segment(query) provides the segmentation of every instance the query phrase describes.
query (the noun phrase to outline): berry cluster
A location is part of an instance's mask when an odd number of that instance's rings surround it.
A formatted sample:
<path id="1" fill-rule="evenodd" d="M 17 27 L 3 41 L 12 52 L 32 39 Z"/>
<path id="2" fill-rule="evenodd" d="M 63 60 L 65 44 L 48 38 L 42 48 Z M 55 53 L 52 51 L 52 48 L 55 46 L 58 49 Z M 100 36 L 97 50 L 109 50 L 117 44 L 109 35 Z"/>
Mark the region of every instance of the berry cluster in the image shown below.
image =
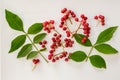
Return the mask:
<path id="1" fill-rule="evenodd" d="M 52 53 L 51 53 L 47 56 L 49 57 L 47 58 L 53 62 L 57 62 L 55 61 L 62 59 L 63 57 L 66 62 L 70 59 L 69 58 L 68 56 L 69 56 L 67 52 L 65 51 L 64 51 L 60 53 L 55 55 Z"/>
<path id="2" fill-rule="evenodd" d="M 41 61 L 38 59 L 34 59 L 32 60 L 34 64 L 37 64 Z"/>
<path id="3" fill-rule="evenodd" d="M 49 32 L 50 34 L 51 30 L 55 29 L 54 24 L 54 20 L 49 20 L 51 21 L 47 21 L 43 22 L 44 30 L 45 32 L 46 30 L 48 34 Z"/>
<path id="4" fill-rule="evenodd" d="M 40 44 L 42 48 L 43 48 L 47 47 L 45 46 L 47 43 L 47 41 L 45 40 L 42 41 L 38 43 Z"/>
<path id="5" fill-rule="evenodd" d="M 72 47 L 74 43 L 74 41 L 70 39 L 66 38 L 64 39 L 65 43 L 65 47 Z"/>
<path id="6" fill-rule="evenodd" d="M 102 26 L 106 25 L 105 24 L 105 17 L 102 15 L 98 15 L 100 16 L 94 16 L 94 20 L 95 19 L 100 21 Z"/>
<path id="7" fill-rule="evenodd" d="M 85 35 L 85 37 L 80 41 L 83 43 L 85 43 L 87 39 L 87 37 L 89 37 L 91 27 L 90 29 L 89 24 L 87 21 L 88 18 L 83 14 L 80 15 L 82 16 L 80 16 L 82 20 L 81 19 L 81 24 L 83 27 L 83 32 Z"/>
<path id="8" fill-rule="evenodd" d="M 71 36 L 71 32 L 68 27 L 67 24 L 67 22 L 65 21 L 70 20 L 71 24 L 72 24 L 71 18 L 75 18 L 73 19 L 77 22 L 79 22 L 79 19 L 77 18 L 75 13 L 71 10 L 67 10 L 67 8 L 63 8 L 61 11 L 61 13 L 65 14 L 61 17 L 61 22 L 59 26 L 61 28 L 65 31 L 66 31 L 67 37 L 70 37 Z"/>

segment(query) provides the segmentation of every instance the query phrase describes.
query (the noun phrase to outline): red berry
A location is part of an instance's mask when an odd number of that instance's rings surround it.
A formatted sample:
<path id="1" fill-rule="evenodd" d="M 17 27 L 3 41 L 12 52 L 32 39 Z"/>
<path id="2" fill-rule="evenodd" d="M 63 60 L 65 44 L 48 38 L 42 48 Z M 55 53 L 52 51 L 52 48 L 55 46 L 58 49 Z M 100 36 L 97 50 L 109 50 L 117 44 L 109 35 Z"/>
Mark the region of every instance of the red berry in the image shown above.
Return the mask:
<path id="1" fill-rule="evenodd" d="M 63 26 L 64 25 L 60 24 L 59 27 L 62 28 Z"/>
<path id="2" fill-rule="evenodd" d="M 52 34 L 56 37 L 57 35 L 57 33 Z"/>
<path id="3" fill-rule="evenodd" d="M 43 44 L 47 44 L 47 41 L 45 40 L 44 39 Z"/>
<path id="4" fill-rule="evenodd" d="M 50 23 L 53 24 L 54 24 L 54 20 L 50 20 Z"/>
<path id="5" fill-rule="evenodd" d="M 53 59 L 52 58 L 52 62 L 55 62 L 57 60 Z"/>
<path id="6" fill-rule="evenodd" d="M 43 22 L 43 26 L 46 27 L 48 25 L 48 21 L 44 21 L 46 22 Z"/>
<path id="7" fill-rule="evenodd" d="M 55 57 L 55 60 L 59 60 L 59 57 Z"/>
<path id="8" fill-rule="evenodd" d="M 63 27 L 64 32 L 66 29 L 67 31 L 67 27 Z"/>
<path id="9" fill-rule="evenodd" d="M 61 11 L 61 13 L 65 13 L 67 10 L 67 8 L 63 8 Z"/>
<path id="10" fill-rule="evenodd" d="M 42 45 L 42 42 L 39 42 L 40 45 Z"/>
<path id="11" fill-rule="evenodd" d="M 60 55 L 59 58 L 63 58 L 63 55 Z"/>
<path id="12" fill-rule="evenodd" d="M 65 58 L 65 61 L 68 62 L 69 60 L 69 58 Z"/>
<path id="13" fill-rule="evenodd" d="M 104 16 L 103 15 L 99 15 L 100 20 L 101 19 L 104 19 Z"/>
<path id="14" fill-rule="evenodd" d="M 83 39 L 80 41 L 83 43 L 85 43 L 85 40 Z"/>
<path id="15" fill-rule="evenodd" d="M 94 20 L 95 18 L 97 21 L 98 17 L 99 16 L 94 16 Z"/>
<path id="16" fill-rule="evenodd" d="M 77 18 L 75 18 L 75 21 L 78 22 L 80 20 Z"/>
<path id="17" fill-rule="evenodd" d="M 45 48 L 45 45 L 40 46 L 43 48 Z"/>
<path id="18" fill-rule="evenodd" d="M 83 19 L 85 17 L 84 14 L 81 14 L 81 16 L 79 16 Z"/>

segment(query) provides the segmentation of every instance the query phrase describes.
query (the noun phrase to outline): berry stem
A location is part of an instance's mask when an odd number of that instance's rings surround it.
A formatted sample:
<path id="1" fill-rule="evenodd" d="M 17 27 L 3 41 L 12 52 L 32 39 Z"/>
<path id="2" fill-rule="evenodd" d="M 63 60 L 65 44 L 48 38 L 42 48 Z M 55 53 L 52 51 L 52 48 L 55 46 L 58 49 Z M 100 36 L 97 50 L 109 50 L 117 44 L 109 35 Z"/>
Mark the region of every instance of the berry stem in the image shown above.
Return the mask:
<path id="1" fill-rule="evenodd" d="M 37 66 L 37 64 L 35 64 L 32 69 L 33 72 L 34 70 Z"/>
<path id="2" fill-rule="evenodd" d="M 99 25 L 100 21 L 99 19 L 95 27 L 97 27 Z"/>
<path id="3" fill-rule="evenodd" d="M 68 19 L 72 25 L 72 21 L 70 17 L 68 17 Z"/>
<path id="4" fill-rule="evenodd" d="M 41 54 L 43 53 L 40 53 L 39 49 L 37 47 L 33 42 L 32 40 L 26 32 L 24 32 L 34 47 L 43 58 L 47 63 L 48 63 L 47 59 Z"/>
<path id="5" fill-rule="evenodd" d="M 75 33 L 76 34 L 79 30 L 82 24 L 81 25 L 81 21 L 80 23 L 74 34 L 72 35 L 72 39 Z"/>
<path id="6" fill-rule="evenodd" d="M 56 29 L 52 29 L 57 33 L 60 34 Z"/>
<path id="7" fill-rule="evenodd" d="M 88 59 L 90 56 L 95 46 L 96 45 L 93 45 L 90 50 L 88 55 L 85 61 L 86 63 L 88 60 Z"/>
<path id="8" fill-rule="evenodd" d="M 69 32 L 73 35 L 68 25 L 67 26 L 67 22 L 65 20 L 65 24 Z"/>

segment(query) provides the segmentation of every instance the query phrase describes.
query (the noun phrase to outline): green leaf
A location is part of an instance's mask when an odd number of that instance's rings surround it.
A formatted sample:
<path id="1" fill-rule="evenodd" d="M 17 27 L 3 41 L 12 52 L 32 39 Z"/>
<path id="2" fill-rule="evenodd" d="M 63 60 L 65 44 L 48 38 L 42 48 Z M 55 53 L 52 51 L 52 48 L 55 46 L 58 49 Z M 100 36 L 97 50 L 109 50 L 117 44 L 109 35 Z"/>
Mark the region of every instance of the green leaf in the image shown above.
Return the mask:
<path id="1" fill-rule="evenodd" d="M 113 35 L 117 28 L 117 26 L 113 27 L 111 27 L 101 32 L 99 36 L 98 37 L 96 44 L 98 44 L 106 42 L 110 40 L 113 36 Z"/>
<path id="2" fill-rule="evenodd" d="M 20 31 L 24 31 L 23 28 L 23 23 L 19 16 L 18 16 L 15 14 L 7 10 L 6 11 L 5 9 L 6 19 L 9 25 L 12 29 Z"/>
<path id="3" fill-rule="evenodd" d="M 97 55 L 92 55 L 94 56 L 90 56 L 90 61 L 93 66 L 97 68 L 106 68 L 106 64 L 105 61 L 101 56 Z"/>
<path id="4" fill-rule="evenodd" d="M 96 50 L 102 53 L 107 54 L 116 54 L 118 51 L 111 46 L 107 44 L 99 44 L 101 45 L 96 45 L 95 48 Z"/>
<path id="5" fill-rule="evenodd" d="M 42 30 L 43 28 L 43 27 L 42 23 L 36 23 L 32 25 L 31 25 L 28 30 L 28 34 L 36 34 Z"/>
<path id="6" fill-rule="evenodd" d="M 42 34 L 38 34 L 38 35 L 34 37 L 33 41 L 35 42 L 33 43 L 38 43 L 44 39 L 47 34 L 45 33 L 40 33 Z"/>
<path id="7" fill-rule="evenodd" d="M 40 51 L 44 51 L 48 48 L 42 48 L 44 49 L 40 49 Z"/>
<path id="8" fill-rule="evenodd" d="M 12 41 L 10 51 L 9 49 L 9 53 L 10 53 L 18 49 L 19 48 L 25 43 L 26 37 L 25 35 L 21 35 L 17 37 Z"/>
<path id="9" fill-rule="evenodd" d="M 22 48 L 18 54 L 17 58 L 21 58 L 26 56 L 32 49 L 32 44 L 26 44 L 26 45 L 22 47 Z"/>
<path id="10" fill-rule="evenodd" d="M 92 44 L 90 40 L 88 38 L 87 40 L 84 44 L 81 42 L 82 38 L 86 37 L 85 36 L 81 34 L 75 34 L 74 37 L 77 42 L 78 43 L 82 45 L 90 47 L 91 45 L 92 47 Z"/>
<path id="11" fill-rule="evenodd" d="M 28 54 L 27 59 L 30 59 L 36 57 L 38 53 L 37 51 L 33 51 Z"/>
<path id="12" fill-rule="evenodd" d="M 81 62 L 85 60 L 87 56 L 83 51 L 77 51 L 73 52 L 72 55 L 71 53 L 69 57 L 71 57 L 69 58 L 77 62 Z"/>

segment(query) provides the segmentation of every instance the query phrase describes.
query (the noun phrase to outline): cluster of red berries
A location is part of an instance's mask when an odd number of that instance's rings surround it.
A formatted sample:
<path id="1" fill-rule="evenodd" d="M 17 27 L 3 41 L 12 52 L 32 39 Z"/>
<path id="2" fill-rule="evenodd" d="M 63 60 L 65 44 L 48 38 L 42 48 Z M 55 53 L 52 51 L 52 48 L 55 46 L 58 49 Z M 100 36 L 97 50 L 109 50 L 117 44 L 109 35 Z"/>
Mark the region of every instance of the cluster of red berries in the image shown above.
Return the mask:
<path id="1" fill-rule="evenodd" d="M 59 26 L 61 28 L 65 31 L 66 31 L 67 37 L 70 37 L 71 35 L 71 33 L 68 29 L 67 25 L 66 20 L 69 20 L 67 19 L 72 20 L 70 19 L 71 17 L 74 18 L 74 19 L 77 23 L 79 20 L 76 16 L 76 14 L 71 10 L 67 10 L 67 8 L 63 8 L 61 11 L 61 13 L 65 14 L 61 17 L 61 22 Z"/>
<path id="2" fill-rule="evenodd" d="M 50 46 L 51 50 L 50 49 L 49 53 L 54 53 L 57 48 L 61 46 L 61 34 L 54 33 L 52 39 L 52 45 Z"/>
<path id="3" fill-rule="evenodd" d="M 60 54 L 56 55 L 55 55 L 52 53 L 51 52 L 48 56 L 48 59 L 52 61 L 52 62 L 56 62 L 56 61 L 61 59 L 64 58 L 66 59 L 63 59 L 67 62 L 69 60 L 68 53 L 65 51 L 61 52 Z"/>
<path id="4" fill-rule="evenodd" d="M 34 59 L 32 60 L 34 64 L 37 64 L 41 61 L 38 59 Z"/>
<path id="5" fill-rule="evenodd" d="M 74 43 L 74 41 L 70 39 L 66 38 L 64 39 L 65 43 L 65 47 L 72 47 Z"/>
<path id="6" fill-rule="evenodd" d="M 94 20 L 95 19 L 100 21 L 102 26 L 106 25 L 105 24 L 105 17 L 102 15 L 98 15 L 100 16 L 94 16 Z"/>
<path id="7" fill-rule="evenodd" d="M 81 19 L 81 24 L 83 27 L 83 32 L 85 35 L 84 39 L 83 37 L 81 41 L 83 43 L 85 43 L 87 39 L 87 37 L 89 37 L 90 32 L 91 28 L 89 27 L 89 23 L 87 21 L 88 18 L 83 14 L 80 15 L 82 16 L 80 16 L 82 20 Z"/>
<path id="8" fill-rule="evenodd" d="M 48 31 L 46 32 L 49 33 L 51 32 L 51 30 L 55 29 L 54 24 L 54 20 L 49 20 L 51 21 L 47 21 L 43 22 L 44 31 Z"/>
<path id="9" fill-rule="evenodd" d="M 47 41 L 45 40 L 42 41 L 38 43 L 40 44 L 42 48 L 43 48 L 47 47 L 45 46 L 47 43 Z"/>

